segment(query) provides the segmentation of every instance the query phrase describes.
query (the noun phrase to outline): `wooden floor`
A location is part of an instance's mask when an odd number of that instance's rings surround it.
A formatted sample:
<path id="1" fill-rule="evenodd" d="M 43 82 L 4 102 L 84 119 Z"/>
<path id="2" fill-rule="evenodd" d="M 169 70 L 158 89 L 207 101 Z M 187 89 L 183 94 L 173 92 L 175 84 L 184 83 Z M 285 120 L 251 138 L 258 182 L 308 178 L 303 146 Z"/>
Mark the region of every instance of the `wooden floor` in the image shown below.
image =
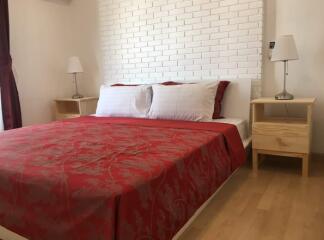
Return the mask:
<path id="1" fill-rule="evenodd" d="M 250 164 L 239 170 L 227 184 L 222 189 L 180 238 L 180 240 L 276 240 L 324 240 L 324 159 L 317 157 L 313 159 L 311 167 L 311 177 L 307 179 L 300 176 L 301 172 L 301 161 L 296 159 L 278 159 L 274 157 L 269 157 L 262 162 L 258 175 L 253 175 Z"/>

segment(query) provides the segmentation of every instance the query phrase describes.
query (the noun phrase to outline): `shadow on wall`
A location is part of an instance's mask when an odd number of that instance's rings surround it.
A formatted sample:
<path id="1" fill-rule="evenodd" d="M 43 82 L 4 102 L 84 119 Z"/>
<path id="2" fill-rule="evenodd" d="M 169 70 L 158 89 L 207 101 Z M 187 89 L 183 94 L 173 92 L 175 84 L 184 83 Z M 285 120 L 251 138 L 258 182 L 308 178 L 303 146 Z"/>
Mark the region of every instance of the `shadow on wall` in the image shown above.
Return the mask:
<path id="1" fill-rule="evenodd" d="M 277 86 L 278 82 L 275 79 L 275 64 L 271 63 L 270 57 L 269 42 L 275 40 L 276 36 L 276 9 L 276 0 L 264 0 L 264 22 L 263 26 L 264 34 L 264 38 L 263 49 L 264 47 L 263 56 L 263 66 L 262 89 L 262 95 L 267 96 L 271 93 L 276 92 L 276 89 L 280 89 L 280 86 Z"/>

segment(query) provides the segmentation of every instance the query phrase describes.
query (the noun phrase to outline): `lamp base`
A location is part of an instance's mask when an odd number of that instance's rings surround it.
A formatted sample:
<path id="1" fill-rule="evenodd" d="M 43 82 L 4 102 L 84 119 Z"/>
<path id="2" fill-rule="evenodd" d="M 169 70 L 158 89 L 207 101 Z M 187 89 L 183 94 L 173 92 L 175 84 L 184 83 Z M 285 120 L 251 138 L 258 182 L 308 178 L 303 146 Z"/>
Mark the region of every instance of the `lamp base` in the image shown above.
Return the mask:
<path id="1" fill-rule="evenodd" d="M 294 96 L 293 95 L 289 93 L 284 91 L 284 92 L 281 93 L 276 95 L 275 98 L 277 100 L 293 100 L 294 98 Z"/>
<path id="2" fill-rule="evenodd" d="M 79 94 L 76 94 L 72 96 L 72 99 L 81 99 L 85 97 Z"/>

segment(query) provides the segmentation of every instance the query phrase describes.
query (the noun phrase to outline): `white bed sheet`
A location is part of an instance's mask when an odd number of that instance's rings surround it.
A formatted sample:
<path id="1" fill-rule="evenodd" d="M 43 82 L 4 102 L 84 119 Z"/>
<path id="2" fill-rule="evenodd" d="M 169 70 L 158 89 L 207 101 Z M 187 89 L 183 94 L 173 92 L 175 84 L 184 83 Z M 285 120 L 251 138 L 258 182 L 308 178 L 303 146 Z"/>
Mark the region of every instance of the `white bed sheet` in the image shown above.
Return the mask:
<path id="1" fill-rule="evenodd" d="M 251 143 L 251 137 L 249 133 L 247 120 L 236 118 L 224 118 L 222 119 L 215 119 L 210 121 L 210 122 L 214 122 L 225 123 L 231 124 L 236 126 L 240 135 L 242 141 L 245 148 Z"/>

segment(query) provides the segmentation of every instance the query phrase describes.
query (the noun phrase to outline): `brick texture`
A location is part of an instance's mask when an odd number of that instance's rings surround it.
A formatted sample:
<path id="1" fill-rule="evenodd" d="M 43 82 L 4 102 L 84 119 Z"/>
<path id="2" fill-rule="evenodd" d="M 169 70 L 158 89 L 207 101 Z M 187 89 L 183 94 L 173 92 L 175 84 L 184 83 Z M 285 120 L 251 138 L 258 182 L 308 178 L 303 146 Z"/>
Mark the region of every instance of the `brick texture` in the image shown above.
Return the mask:
<path id="1" fill-rule="evenodd" d="M 254 80 L 255 90 L 254 95 L 258 95 L 261 77 L 262 61 L 262 34 L 263 12 L 263 0 L 99 0 L 101 42 L 103 57 L 104 80 L 109 83 L 118 82 L 137 82 L 150 83 L 173 80 L 178 81 L 192 81 L 222 79 L 244 79 L 248 78 Z"/>

